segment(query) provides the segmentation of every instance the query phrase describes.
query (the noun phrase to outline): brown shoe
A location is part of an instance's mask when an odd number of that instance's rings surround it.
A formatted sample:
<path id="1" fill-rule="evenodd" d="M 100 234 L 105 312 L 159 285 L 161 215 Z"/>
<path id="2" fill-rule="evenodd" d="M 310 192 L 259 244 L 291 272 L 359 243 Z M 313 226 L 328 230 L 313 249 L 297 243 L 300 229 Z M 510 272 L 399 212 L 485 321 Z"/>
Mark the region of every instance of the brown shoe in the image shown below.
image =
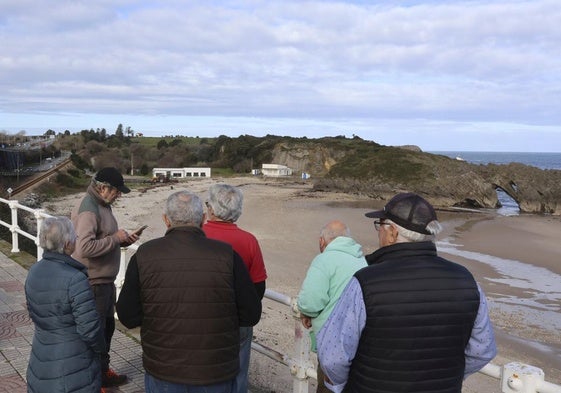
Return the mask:
<path id="1" fill-rule="evenodd" d="M 108 370 L 102 373 L 102 385 L 103 387 L 107 387 L 118 386 L 126 383 L 127 381 L 127 376 L 125 375 L 121 375 L 117 374 L 114 370 L 110 369 L 108 369 Z"/>

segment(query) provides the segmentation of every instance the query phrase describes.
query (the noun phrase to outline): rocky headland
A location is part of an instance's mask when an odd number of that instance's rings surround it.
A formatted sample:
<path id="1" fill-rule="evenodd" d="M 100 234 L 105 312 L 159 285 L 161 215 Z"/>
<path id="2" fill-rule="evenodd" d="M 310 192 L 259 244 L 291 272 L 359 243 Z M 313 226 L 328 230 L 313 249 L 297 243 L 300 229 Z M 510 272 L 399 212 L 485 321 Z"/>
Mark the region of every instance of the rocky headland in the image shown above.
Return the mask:
<path id="1" fill-rule="evenodd" d="M 505 165 L 477 165 L 443 156 L 423 152 L 419 149 L 409 146 L 405 148 L 384 146 L 359 139 L 323 138 L 316 140 L 302 140 L 278 143 L 273 150 L 273 162 L 289 166 L 296 172 L 300 171 L 309 173 L 314 183 L 314 189 L 318 191 L 337 191 L 365 195 L 375 199 L 387 199 L 398 192 L 407 191 L 419 193 L 440 207 L 496 208 L 500 206 L 496 190 L 501 189 L 518 203 L 521 212 L 561 215 L 561 170 L 545 170 L 517 163 Z"/>

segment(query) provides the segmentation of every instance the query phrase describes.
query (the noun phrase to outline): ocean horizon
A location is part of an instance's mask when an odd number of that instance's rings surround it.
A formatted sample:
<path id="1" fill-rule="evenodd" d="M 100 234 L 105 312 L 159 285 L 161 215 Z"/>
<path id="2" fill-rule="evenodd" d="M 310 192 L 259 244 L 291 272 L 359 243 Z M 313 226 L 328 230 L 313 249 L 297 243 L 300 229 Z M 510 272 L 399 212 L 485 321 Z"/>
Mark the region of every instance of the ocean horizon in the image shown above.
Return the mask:
<path id="1" fill-rule="evenodd" d="M 533 166 L 542 169 L 550 169 L 561 170 L 561 152 L 556 153 L 548 152 L 495 152 L 459 151 L 426 151 L 428 153 L 447 156 L 451 158 L 464 160 L 468 163 L 485 165 L 490 163 L 495 164 L 499 164 L 520 163 Z"/>

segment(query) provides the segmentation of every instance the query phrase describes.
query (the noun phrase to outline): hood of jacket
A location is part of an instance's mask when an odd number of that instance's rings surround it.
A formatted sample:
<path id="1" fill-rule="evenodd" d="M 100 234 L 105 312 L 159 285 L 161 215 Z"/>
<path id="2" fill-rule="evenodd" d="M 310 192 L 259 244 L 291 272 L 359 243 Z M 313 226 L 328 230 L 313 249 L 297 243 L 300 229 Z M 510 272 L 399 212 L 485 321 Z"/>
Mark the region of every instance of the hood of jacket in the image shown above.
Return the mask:
<path id="1" fill-rule="evenodd" d="M 362 246 L 353 239 L 349 237 L 339 236 L 331 241 L 327 246 L 323 252 L 336 251 L 343 252 L 357 258 L 359 258 L 363 256 Z"/>

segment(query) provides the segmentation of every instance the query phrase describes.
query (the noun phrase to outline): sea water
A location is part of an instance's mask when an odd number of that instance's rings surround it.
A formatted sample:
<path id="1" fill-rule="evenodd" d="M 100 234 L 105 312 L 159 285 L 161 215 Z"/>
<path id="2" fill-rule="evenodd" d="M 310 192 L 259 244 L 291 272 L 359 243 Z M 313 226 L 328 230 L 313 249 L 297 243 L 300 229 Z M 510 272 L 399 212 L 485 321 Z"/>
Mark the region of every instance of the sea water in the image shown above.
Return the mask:
<path id="1" fill-rule="evenodd" d="M 522 164 L 534 166 L 541 169 L 554 169 L 561 170 L 561 152 L 557 153 L 511 152 L 486 152 L 464 151 L 433 151 L 428 153 L 444 155 L 456 159 L 461 159 L 474 164 L 487 164 L 491 163 L 496 164 L 523 163 Z"/>
<path id="2" fill-rule="evenodd" d="M 479 165 L 491 164 L 500 164 L 519 163 L 536 167 L 540 169 L 550 169 L 561 170 L 561 153 L 541 152 L 487 152 L 465 151 L 432 151 L 431 154 L 437 154 Z M 497 189 L 497 196 L 502 207 L 496 211 L 498 214 L 507 216 L 519 214 L 519 206 L 512 198 L 501 189 Z"/>

